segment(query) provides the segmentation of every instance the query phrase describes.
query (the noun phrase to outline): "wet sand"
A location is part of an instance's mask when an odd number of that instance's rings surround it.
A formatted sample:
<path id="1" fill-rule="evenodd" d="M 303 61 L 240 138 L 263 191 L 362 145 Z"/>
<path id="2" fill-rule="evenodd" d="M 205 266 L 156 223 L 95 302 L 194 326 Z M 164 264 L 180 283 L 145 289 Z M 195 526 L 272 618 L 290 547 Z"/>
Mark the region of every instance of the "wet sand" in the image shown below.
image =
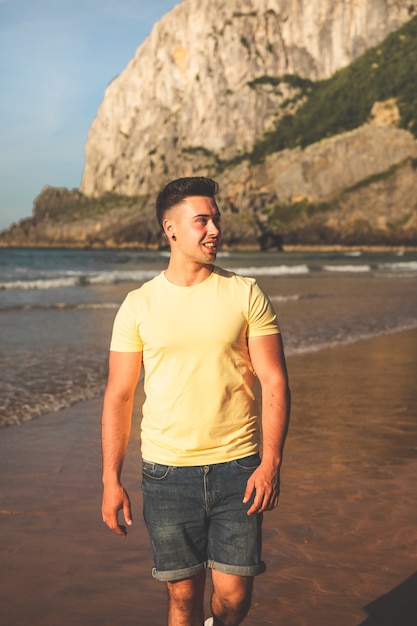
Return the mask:
<path id="1" fill-rule="evenodd" d="M 288 359 L 293 397 L 293 413 L 282 476 L 281 502 L 277 510 L 265 515 L 264 557 L 269 570 L 257 579 L 253 607 L 245 625 L 258 626 L 269 624 L 291 626 L 404 626 L 417 623 L 417 509 L 416 505 L 417 443 L 417 331 L 408 331 Z M 101 500 L 99 430 L 100 401 L 93 401 L 0 432 L 0 623 L 10 626 L 117 626 L 164 626 L 166 601 L 164 585 L 150 578 L 151 555 L 141 515 L 138 442 L 132 439 L 125 466 L 124 481 L 133 502 L 135 521 L 127 539 L 116 537 L 102 525 L 99 508 Z M 135 409 L 134 432 L 139 432 L 139 408 Z M 139 407 L 143 391 L 139 387 L 136 401 Z"/>

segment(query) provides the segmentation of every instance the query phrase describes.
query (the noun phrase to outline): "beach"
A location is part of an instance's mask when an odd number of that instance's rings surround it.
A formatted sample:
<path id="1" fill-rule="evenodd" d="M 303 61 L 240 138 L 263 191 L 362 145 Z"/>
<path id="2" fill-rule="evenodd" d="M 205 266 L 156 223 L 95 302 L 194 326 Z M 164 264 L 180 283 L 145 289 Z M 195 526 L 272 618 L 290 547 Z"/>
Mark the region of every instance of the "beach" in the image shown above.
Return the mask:
<path id="1" fill-rule="evenodd" d="M 294 626 L 403 626 L 417 623 L 417 509 L 415 499 L 415 484 L 417 468 L 417 329 L 375 335 L 368 339 L 288 356 L 288 364 L 294 407 L 282 473 L 281 501 L 277 509 L 264 516 L 264 556 L 268 570 L 256 580 L 253 604 L 245 626 L 277 625 Z M 134 524 L 125 540 L 111 533 L 101 522 L 100 447 L 99 443 L 101 399 L 96 398 L 0 431 L 0 499 L 1 549 L 0 622 L 8 626 L 134 626 L 164 626 L 167 596 L 163 584 L 151 578 L 151 554 L 141 512 L 139 433 L 143 388 L 139 384 L 133 423 L 133 433 L 124 469 L 124 483 L 132 499 Z"/>

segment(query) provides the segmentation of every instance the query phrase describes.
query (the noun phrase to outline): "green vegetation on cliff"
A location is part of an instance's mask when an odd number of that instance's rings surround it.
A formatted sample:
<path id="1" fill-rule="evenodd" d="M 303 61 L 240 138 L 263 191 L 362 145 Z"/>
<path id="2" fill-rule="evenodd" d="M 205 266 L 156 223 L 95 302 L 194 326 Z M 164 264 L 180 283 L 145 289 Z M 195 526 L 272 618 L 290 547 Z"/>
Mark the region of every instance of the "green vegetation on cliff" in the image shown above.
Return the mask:
<path id="1" fill-rule="evenodd" d="M 238 159 L 249 158 L 252 164 L 262 162 L 267 155 L 287 148 L 304 147 L 326 138 L 357 128 L 366 122 L 370 117 L 372 107 L 375 102 L 395 98 L 400 112 L 400 126 L 408 130 L 417 138 L 417 16 L 388 37 L 380 46 L 370 49 L 348 67 L 339 71 L 329 79 L 309 85 L 306 100 L 294 115 L 286 115 L 280 119 L 275 129 L 265 134 L 264 138 L 256 143 L 251 153 L 245 155 Z"/>
<path id="2" fill-rule="evenodd" d="M 34 217 L 37 221 L 46 220 L 65 222 L 73 222 L 82 219 L 97 219 L 104 214 L 108 213 L 113 210 L 125 207 L 132 207 L 138 202 L 138 198 L 134 197 L 127 197 L 112 193 L 107 193 L 99 198 L 94 198 L 88 197 L 81 193 L 78 189 L 68 190 L 65 188 L 57 188 L 46 186 L 34 201 Z"/>

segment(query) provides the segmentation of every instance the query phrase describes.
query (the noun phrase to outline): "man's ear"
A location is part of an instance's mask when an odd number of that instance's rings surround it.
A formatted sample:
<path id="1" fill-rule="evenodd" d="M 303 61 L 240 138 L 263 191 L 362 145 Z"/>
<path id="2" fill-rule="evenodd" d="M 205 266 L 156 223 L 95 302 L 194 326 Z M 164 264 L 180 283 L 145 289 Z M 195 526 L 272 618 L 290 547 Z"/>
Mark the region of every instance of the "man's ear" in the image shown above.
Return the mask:
<path id="1" fill-rule="evenodd" d="M 168 238 L 172 238 L 173 234 L 173 223 L 171 219 L 167 218 L 165 218 L 162 223 L 165 234 Z"/>

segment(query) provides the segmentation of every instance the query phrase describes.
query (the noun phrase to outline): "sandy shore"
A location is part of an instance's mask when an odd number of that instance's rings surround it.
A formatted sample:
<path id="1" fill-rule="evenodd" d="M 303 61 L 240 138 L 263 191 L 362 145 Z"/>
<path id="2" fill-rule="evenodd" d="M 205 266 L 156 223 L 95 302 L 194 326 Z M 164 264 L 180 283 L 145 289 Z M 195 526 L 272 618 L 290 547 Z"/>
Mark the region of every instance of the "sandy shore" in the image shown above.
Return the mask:
<path id="1" fill-rule="evenodd" d="M 249 626 L 275 625 L 296 626 L 401 626 L 417 624 L 417 509 L 415 500 L 417 463 L 417 331 L 408 331 L 288 359 L 294 402 L 292 424 L 287 444 L 280 507 L 265 516 L 264 556 L 269 570 L 257 580 L 253 608 L 245 623 Z M 105 626 L 163 626 L 166 602 L 164 585 L 150 578 L 151 560 L 147 537 L 141 516 L 138 444 L 132 440 L 124 472 L 125 484 L 133 501 L 135 522 L 126 540 L 113 535 L 102 524 L 99 510 L 101 497 L 99 431 L 100 401 L 92 401 L 20 426 L 0 431 L 0 526 L 1 548 L 0 623 L 10 626 Z M 134 431 L 139 432 L 139 413 L 136 409 Z M 138 389 L 138 404 L 143 390 Z"/>

